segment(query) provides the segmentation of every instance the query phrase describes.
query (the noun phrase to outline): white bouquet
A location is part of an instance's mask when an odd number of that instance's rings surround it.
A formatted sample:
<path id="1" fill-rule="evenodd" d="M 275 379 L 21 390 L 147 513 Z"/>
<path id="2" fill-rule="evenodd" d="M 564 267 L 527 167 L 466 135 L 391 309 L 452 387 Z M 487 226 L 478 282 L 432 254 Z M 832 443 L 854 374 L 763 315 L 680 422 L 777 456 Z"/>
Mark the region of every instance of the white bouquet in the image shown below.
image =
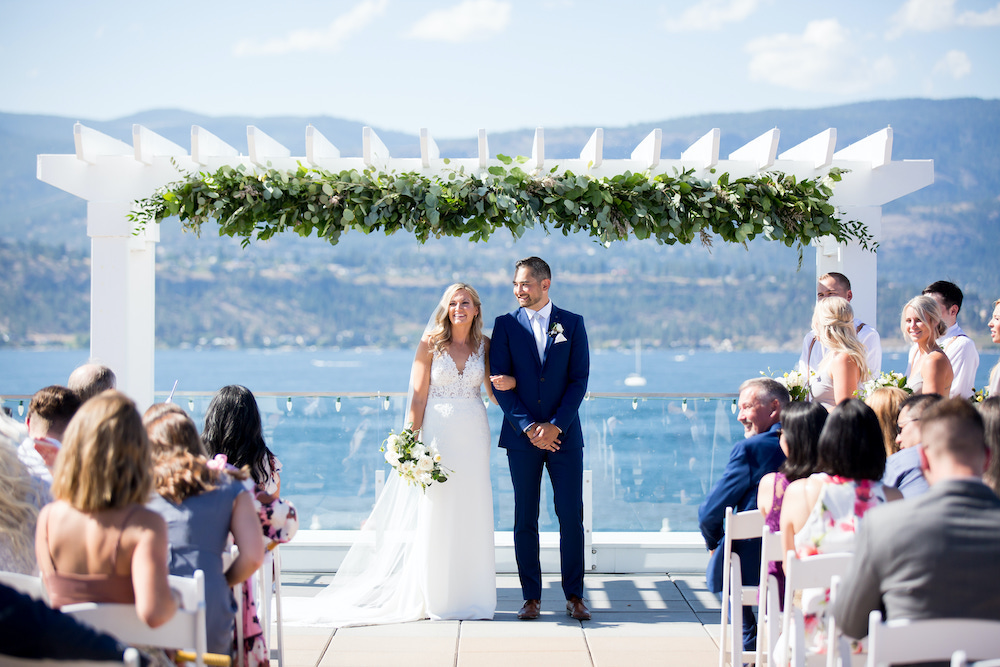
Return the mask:
<path id="1" fill-rule="evenodd" d="M 809 394 L 807 378 L 806 374 L 798 370 L 793 370 L 776 377 L 770 375 L 773 379 L 780 383 L 788 389 L 792 401 L 805 401 L 809 399 Z M 815 379 L 817 373 L 810 371 L 810 378 Z M 762 370 L 761 374 L 764 374 Z"/>
<path id="2" fill-rule="evenodd" d="M 858 397 L 864 400 L 880 387 L 894 387 L 902 389 L 911 395 L 914 392 L 908 384 L 908 377 L 898 372 L 882 372 L 877 378 L 873 378 L 863 383 Z"/>
<path id="3" fill-rule="evenodd" d="M 436 447 L 424 445 L 417 437 L 412 428 L 408 427 L 398 434 L 391 431 L 381 448 L 387 462 L 410 484 L 419 484 L 425 490 L 434 482 L 445 482 L 448 478 L 448 471 L 441 463 L 441 457 Z"/>

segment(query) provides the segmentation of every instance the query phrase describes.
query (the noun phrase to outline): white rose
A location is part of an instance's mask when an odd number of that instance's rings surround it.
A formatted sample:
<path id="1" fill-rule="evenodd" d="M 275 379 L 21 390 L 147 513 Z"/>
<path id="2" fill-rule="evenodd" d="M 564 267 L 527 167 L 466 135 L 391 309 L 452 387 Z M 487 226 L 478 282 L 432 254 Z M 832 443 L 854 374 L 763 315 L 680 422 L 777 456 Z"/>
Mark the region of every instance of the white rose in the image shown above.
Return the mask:
<path id="1" fill-rule="evenodd" d="M 421 473 L 417 478 L 418 482 L 426 486 L 432 484 L 433 480 L 432 476 L 428 473 Z"/>
<path id="2" fill-rule="evenodd" d="M 398 455 L 392 449 L 387 449 L 385 453 L 385 459 L 389 464 L 394 466 L 398 465 L 399 461 Z"/>
<path id="3" fill-rule="evenodd" d="M 386 444 L 389 449 L 396 451 L 399 440 L 398 436 L 394 434 L 390 434 L 387 439 Z"/>
<path id="4" fill-rule="evenodd" d="M 434 462 L 430 458 L 425 456 L 420 458 L 417 465 L 417 469 L 422 472 L 431 472 L 434 467 Z"/>
<path id="5" fill-rule="evenodd" d="M 427 455 L 427 448 L 422 445 L 416 444 L 418 445 L 414 445 L 409 454 L 415 459 L 419 459 Z"/>

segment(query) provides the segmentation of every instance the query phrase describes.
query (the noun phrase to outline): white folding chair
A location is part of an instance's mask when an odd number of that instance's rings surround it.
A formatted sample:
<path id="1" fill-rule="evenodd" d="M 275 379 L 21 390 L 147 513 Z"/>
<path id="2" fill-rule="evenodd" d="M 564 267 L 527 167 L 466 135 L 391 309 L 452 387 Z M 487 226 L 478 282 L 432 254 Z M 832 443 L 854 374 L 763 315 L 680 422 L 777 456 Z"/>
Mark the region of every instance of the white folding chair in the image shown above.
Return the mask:
<path id="1" fill-rule="evenodd" d="M 885 622 L 880 611 L 874 610 L 869 614 L 868 667 L 879 667 L 939 660 L 951 660 L 957 651 L 965 652 L 963 659 L 992 660 L 1000 657 L 1000 621 L 976 619 L 954 618 L 915 620 L 898 619 Z"/>
<path id="2" fill-rule="evenodd" d="M 829 589 L 833 576 L 843 576 L 848 569 L 853 558 L 851 552 L 822 554 L 799 559 L 794 552 L 788 551 L 785 572 L 786 578 L 781 640 L 775 651 L 796 667 L 803 667 L 807 664 L 812 665 L 826 665 L 826 656 L 822 654 L 807 654 L 805 643 L 804 613 L 793 604 L 795 593 L 802 590 L 816 588 Z"/>
<path id="3" fill-rule="evenodd" d="M 758 592 L 758 633 L 754 664 L 760 666 L 771 660 L 778 639 L 781 620 L 778 585 L 777 579 L 768 573 L 769 562 L 782 560 L 781 532 L 772 533 L 766 524 L 762 529 L 761 564 Z"/>
<path id="4" fill-rule="evenodd" d="M 21 658 L 5 655 L 0 655 L 0 663 L 5 667 L 132 667 L 139 667 L 141 663 L 139 652 L 133 648 L 128 648 L 124 653 L 122 661 L 61 660 L 49 659 L 37 659 Z"/>
<path id="5" fill-rule="evenodd" d="M 267 640 L 267 646 L 271 645 L 270 636 L 271 604 L 273 598 L 276 626 L 276 639 L 274 648 L 270 649 L 271 659 L 277 659 L 279 667 L 284 667 L 283 654 L 283 639 L 280 570 L 281 566 L 280 553 L 280 546 L 275 546 L 266 552 L 264 560 L 254 578 L 256 582 L 256 596 L 259 619 Z"/>
<path id="6" fill-rule="evenodd" d="M 727 647 L 727 635 L 729 635 L 730 661 L 734 667 L 753 659 L 754 653 L 742 651 L 742 606 L 756 604 L 756 589 L 743 589 L 739 555 L 732 552 L 732 541 L 759 538 L 764 524 L 764 518 L 761 512 L 757 509 L 734 513 L 732 507 L 726 507 L 724 528 L 725 534 L 723 544 L 723 583 L 721 613 L 721 624 L 719 646 L 719 667 L 725 667 Z"/>
<path id="7" fill-rule="evenodd" d="M 960 650 L 953 653 L 951 660 L 950 667 L 1000 667 L 1000 659 L 978 661 L 969 663 L 966 651 Z"/>
<path id="8" fill-rule="evenodd" d="M 4 571 L 0 571 L 0 582 L 7 586 L 36 600 L 40 600 L 48 604 L 49 602 L 48 597 L 40 576 L 36 576 L 19 573 Z"/>
<path id="9" fill-rule="evenodd" d="M 170 588 L 181 593 L 182 605 L 170 620 L 156 628 L 151 628 L 138 617 L 134 605 L 111 603 L 79 603 L 62 607 L 63 612 L 96 629 L 112 635 L 127 644 L 186 650 L 194 653 L 197 667 L 205 667 L 204 656 L 207 651 L 207 641 L 204 572 L 197 570 L 192 578 L 169 576 Z"/>

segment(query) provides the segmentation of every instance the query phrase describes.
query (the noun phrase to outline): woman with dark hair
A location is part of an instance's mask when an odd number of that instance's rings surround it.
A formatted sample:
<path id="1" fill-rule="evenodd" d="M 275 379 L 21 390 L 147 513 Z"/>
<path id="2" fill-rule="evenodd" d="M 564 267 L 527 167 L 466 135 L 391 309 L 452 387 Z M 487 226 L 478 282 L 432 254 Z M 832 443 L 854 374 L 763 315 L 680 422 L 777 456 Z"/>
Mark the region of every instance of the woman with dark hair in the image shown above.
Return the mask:
<path id="1" fill-rule="evenodd" d="M 818 403 L 791 402 L 782 409 L 781 416 L 780 446 L 787 458 L 779 471 L 765 475 L 758 485 L 757 506 L 765 517 L 765 523 L 775 535 L 780 531 L 780 515 L 786 489 L 790 483 L 809 476 L 816 471 L 818 463 L 818 441 L 829 413 L 825 407 Z M 781 562 L 774 561 L 768 564 L 768 572 L 777 578 L 779 589 L 779 601 L 783 604 L 784 586 L 785 579 Z"/>
<path id="2" fill-rule="evenodd" d="M 230 656 L 233 643 L 236 607 L 231 588 L 249 578 L 260 566 L 264 558 L 264 543 L 253 497 L 241 482 L 247 477 L 246 472 L 234 470 L 230 475 L 209 461 L 194 423 L 182 408 L 174 404 L 155 404 L 146 411 L 143 420 L 152 448 L 154 485 L 157 495 L 146 505 L 166 519 L 170 540 L 170 574 L 191 577 L 196 569 L 204 571 L 208 633 L 208 651 Z M 227 548 L 230 532 L 239 548 L 239 554 L 225 573 L 222 568 L 222 555 Z"/>
<path id="3" fill-rule="evenodd" d="M 893 489 L 884 490 L 880 481 L 885 468 L 886 454 L 879 421 L 873 410 L 859 399 L 847 399 L 831 411 L 818 441 L 818 473 L 791 483 L 786 491 L 781 513 L 783 552 L 794 551 L 799 558 L 823 553 L 852 552 L 856 528 L 866 512 L 888 498 L 899 499 L 899 493 Z M 825 652 L 828 590 L 811 589 L 803 592 L 802 601 L 806 632 L 806 650 L 810 652 Z"/>
<path id="4" fill-rule="evenodd" d="M 988 448 L 990 456 L 987 468 L 983 475 L 983 481 L 1000 496 L 1000 396 L 990 396 L 976 406 L 984 422 L 984 432 L 986 444 Z"/>

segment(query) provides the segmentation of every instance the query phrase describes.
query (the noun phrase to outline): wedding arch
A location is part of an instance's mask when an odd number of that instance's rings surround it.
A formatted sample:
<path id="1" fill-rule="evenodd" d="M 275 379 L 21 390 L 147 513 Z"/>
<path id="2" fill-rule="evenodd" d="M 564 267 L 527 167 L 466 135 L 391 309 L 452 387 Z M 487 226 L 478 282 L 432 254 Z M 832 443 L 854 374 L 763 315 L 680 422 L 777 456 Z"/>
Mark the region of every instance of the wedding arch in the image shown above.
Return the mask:
<path id="1" fill-rule="evenodd" d="M 792 246 L 817 245 L 816 274 L 841 270 L 859 284 L 875 284 L 883 205 L 933 183 L 933 160 L 892 161 L 892 128 L 887 128 L 837 151 L 834 127 L 778 154 L 779 129 L 772 129 L 720 160 L 720 129 L 713 129 L 674 159 L 661 160 L 661 130 L 653 130 L 626 159 L 603 159 L 603 130 L 596 129 L 578 157 L 552 159 L 545 156 L 544 130 L 536 130 L 530 158 L 490 156 L 486 131 L 480 129 L 478 158 L 444 159 L 427 130 L 420 130 L 420 158 L 395 158 L 370 128 L 363 128 L 363 156 L 346 157 L 312 125 L 305 128 L 305 156 L 292 157 L 291 151 L 252 125 L 247 128 L 247 156 L 201 127 L 192 126 L 190 151 L 139 125 L 134 125 L 132 146 L 77 123 L 74 127 L 75 154 L 38 156 L 38 179 L 87 200 L 87 232 L 92 241 L 91 288 L 91 355 L 115 368 L 121 386 L 144 407 L 153 401 L 155 245 L 159 240 L 158 220 L 174 215 L 196 232 L 207 219 L 220 222 L 220 233 L 243 237 L 245 243 L 283 233 L 314 234 L 334 244 L 345 231 L 410 233 L 420 240 L 445 235 L 481 240 L 504 228 L 516 236 L 535 224 L 564 233 L 588 233 L 601 243 L 636 238 L 672 243 L 748 242 L 760 237 Z M 860 317 L 874 322 L 877 290 L 861 290 L 852 303 Z"/>

